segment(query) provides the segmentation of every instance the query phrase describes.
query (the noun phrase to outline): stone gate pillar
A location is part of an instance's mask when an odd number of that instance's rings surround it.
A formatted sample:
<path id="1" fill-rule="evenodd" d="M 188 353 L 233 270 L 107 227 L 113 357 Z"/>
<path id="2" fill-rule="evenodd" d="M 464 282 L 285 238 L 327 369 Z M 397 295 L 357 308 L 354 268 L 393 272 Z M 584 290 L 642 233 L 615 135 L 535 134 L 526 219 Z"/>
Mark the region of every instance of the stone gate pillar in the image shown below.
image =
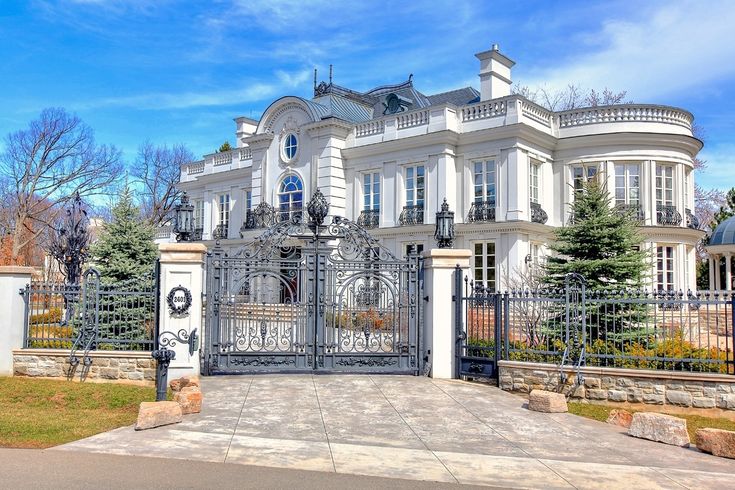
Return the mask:
<path id="1" fill-rule="evenodd" d="M 432 249 L 424 253 L 424 292 L 429 298 L 425 311 L 425 335 L 426 347 L 431 365 L 431 376 L 435 378 L 456 378 L 456 352 L 455 309 L 452 300 L 454 282 L 452 277 L 457 264 L 464 273 L 468 270 L 472 253 L 468 250 L 444 249 Z"/>
<path id="2" fill-rule="evenodd" d="M 23 348 L 24 332 L 26 328 L 25 319 L 25 302 L 19 291 L 31 282 L 33 268 L 20 266 L 0 266 L 0 311 L 3 315 L 0 319 L 0 376 L 13 376 L 13 349 Z"/>
<path id="3" fill-rule="evenodd" d="M 205 245 L 200 243 L 164 243 L 159 245 L 160 257 L 160 271 L 159 328 L 161 333 L 170 332 L 177 335 L 182 329 L 188 336 L 196 329 L 201 340 L 203 333 L 202 310 L 203 275 L 204 255 L 207 250 Z M 200 367 L 199 349 L 190 356 L 188 344 L 177 341 L 172 349 L 176 352 L 176 356 L 169 366 L 168 380 L 187 375 L 199 375 Z M 184 288 L 191 294 L 191 303 L 187 313 L 177 314 L 171 311 L 167 299 L 172 290 L 179 287 Z M 175 305 L 180 306 L 185 294 L 180 288 L 174 296 L 178 299 Z"/>

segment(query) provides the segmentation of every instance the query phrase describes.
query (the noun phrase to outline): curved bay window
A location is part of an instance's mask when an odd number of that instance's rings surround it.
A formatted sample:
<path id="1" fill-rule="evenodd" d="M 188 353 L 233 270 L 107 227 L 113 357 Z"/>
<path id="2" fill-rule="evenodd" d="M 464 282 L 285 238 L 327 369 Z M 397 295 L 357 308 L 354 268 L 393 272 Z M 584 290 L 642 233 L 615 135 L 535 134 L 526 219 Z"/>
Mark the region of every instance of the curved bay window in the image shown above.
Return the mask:
<path id="1" fill-rule="evenodd" d="M 288 220 L 294 217 L 301 217 L 303 202 L 303 185 L 301 179 L 296 175 L 287 175 L 281 182 L 278 189 L 278 215 L 280 221 Z"/>

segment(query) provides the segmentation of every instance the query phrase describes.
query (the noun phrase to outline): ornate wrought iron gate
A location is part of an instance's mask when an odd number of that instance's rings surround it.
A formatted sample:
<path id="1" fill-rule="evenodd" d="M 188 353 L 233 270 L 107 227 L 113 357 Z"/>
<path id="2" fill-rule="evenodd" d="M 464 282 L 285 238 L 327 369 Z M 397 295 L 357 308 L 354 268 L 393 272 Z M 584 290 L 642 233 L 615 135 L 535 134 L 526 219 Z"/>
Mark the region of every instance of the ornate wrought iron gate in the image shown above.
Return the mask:
<path id="1" fill-rule="evenodd" d="M 308 206 L 309 221 L 305 223 L 299 215 L 272 225 L 252 243 L 228 253 L 218 245 L 208 252 L 203 374 L 308 371 L 327 371 L 418 374 L 420 361 L 421 283 L 419 278 L 420 260 L 414 252 L 404 259 L 397 258 L 354 222 L 336 216 L 328 226 L 323 223 L 329 207 L 318 189 Z"/>

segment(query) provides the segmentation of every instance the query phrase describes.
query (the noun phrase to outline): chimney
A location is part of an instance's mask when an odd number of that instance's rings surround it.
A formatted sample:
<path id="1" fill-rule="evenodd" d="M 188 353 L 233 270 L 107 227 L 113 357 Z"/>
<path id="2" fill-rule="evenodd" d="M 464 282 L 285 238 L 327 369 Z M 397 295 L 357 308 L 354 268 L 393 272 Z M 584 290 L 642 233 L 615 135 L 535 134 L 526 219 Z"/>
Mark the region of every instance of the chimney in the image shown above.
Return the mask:
<path id="1" fill-rule="evenodd" d="M 502 97 L 510 95 L 511 77 L 511 69 L 516 63 L 500 53 L 498 44 L 493 44 L 490 50 L 474 54 L 480 61 L 480 67 L 481 93 L 480 100 L 483 101 Z"/>

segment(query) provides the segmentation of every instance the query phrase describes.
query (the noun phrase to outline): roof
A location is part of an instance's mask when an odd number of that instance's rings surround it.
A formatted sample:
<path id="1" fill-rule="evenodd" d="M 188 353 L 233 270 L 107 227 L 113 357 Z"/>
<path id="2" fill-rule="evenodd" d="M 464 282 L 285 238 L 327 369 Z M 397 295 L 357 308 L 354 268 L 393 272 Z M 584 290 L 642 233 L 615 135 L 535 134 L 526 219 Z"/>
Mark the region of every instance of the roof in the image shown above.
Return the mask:
<path id="1" fill-rule="evenodd" d="M 471 87 L 462 88 L 429 96 L 427 97 L 431 105 L 437 105 L 447 103 L 459 106 L 463 106 L 475 101 L 481 94 L 475 89 Z"/>
<path id="2" fill-rule="evenodd" d="M 709 246 L 721 245 L 735 245 L 735 216 L 733 216 L 720 223 L 716 228 L 711 236 Z"/>

